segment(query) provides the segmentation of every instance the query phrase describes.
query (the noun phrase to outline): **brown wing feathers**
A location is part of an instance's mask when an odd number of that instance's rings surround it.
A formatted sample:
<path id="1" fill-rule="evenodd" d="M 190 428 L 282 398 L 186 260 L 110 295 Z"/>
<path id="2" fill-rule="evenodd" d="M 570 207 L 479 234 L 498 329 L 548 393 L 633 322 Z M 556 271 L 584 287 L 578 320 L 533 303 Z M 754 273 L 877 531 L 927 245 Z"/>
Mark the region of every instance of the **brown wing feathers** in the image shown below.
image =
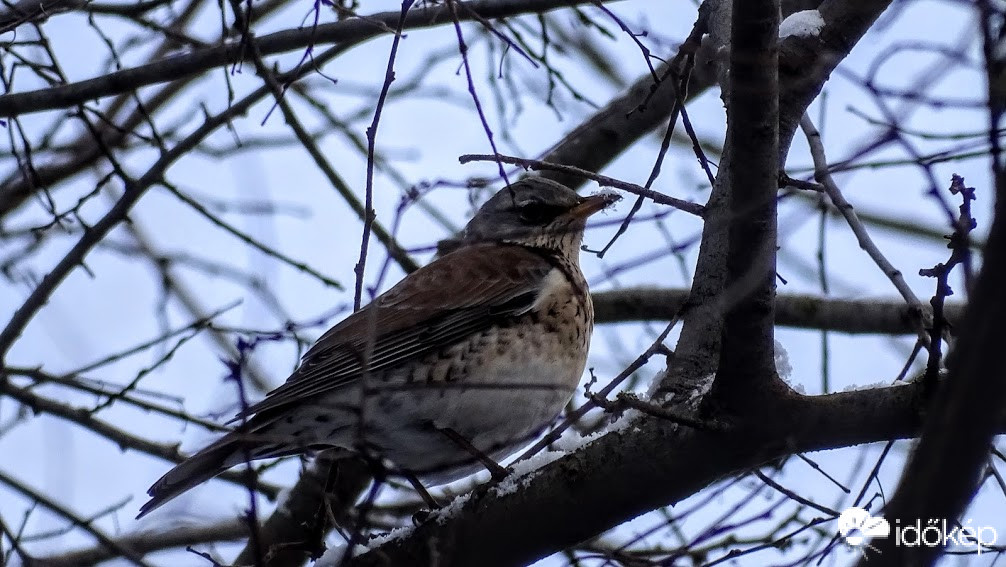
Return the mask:
<path id="1" fill-rule="evenodd" d="M 362 374 L 365 365 L 371 371 L 377 371 L 446 346 L 500 319 L 526 311 L 535 300 L 553 264 L 535 251 L 516 246 L 499 248 L 477 245 L 460 249 L 422 268 L 365 307 L 325 333 L 304 356 L 301 365 L 288 381 L 237 417 L 247 417 L 348 385 Z M 455 282 L 480 282 L 480 289 L 458 289 L 449 285 Z M 478 277 L 458 277 L 456 265 L 476 273 Z M 461 254 L 468 258 L 447 259 Z"/>

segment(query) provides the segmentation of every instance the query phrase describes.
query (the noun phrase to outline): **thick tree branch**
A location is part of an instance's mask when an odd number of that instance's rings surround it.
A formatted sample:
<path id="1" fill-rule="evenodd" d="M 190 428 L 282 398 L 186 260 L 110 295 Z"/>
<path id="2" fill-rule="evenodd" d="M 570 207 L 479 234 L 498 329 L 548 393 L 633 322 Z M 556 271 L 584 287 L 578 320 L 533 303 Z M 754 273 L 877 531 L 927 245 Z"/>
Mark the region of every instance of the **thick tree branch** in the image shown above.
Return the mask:
<path id="1" fill-rule="evenodd" d="M 825 24 L 818 37 L 793 35 L 780 42 L 779 65 L 780 96 L 779 133 L 780 164 L 784 164 L 799 122 L 809 105 L 818 95 L 832 72 L 891 3 L 891 0 L 826 0 L 820 4 L 818 10 Z"/>
<path id="2" fill-rule="evenodd" d="M 841 299 L 799 294 L 781 294 L 776 297 L 775 324 L 779 326 L 832 331 L 851 334 L 870 333 L 898 335 L 915 334 L 918 326 L 918 313 L 899 298 L 881 299 Z M 599 324 L 638 321 L 668 321 L 684 307 L 688 298 L 688 290 L 657 288 L 631 288 L 613 291 L 596 292 L 592 294 L 595 311 L 595 322 Z M 947 303 L 945 315 L 953 326 L 960 325 L 964 309 L 964 303 Z"/>
<path id="3" fill-rule="evenodd" d="M 236 565 L 253 563 L 256 556 L 265 557 L 265 564 L 271 567 L 294 567 L 302 564 L 310 557 L 317 558 L 324 549 L 324 537 L 332 529 L 334 521 L 339 521 L 346 529 L 352 529 L 345 512 L 352 507 L 360 494 L 371 481 L 371 467 L 361 459 L 346 456 L 338 451 L 328 451 L 320 455 L 301 476 L 284 500 L 258 530 L 260 548 L 258 555 L 250 541 L 235 560 Z"/>
<path id="4" fill-rule="evenodd" d="M 26 23 L 39 24 L 56 14 L 80 9 L 86 5 L 85 0 L 52 0 L 48 1 L 36 0 L 18 0 L 14 2 L 5 2 L 5 7 L 0 12 L 0 34 L 5 34 Z"/>
<path id="5" fill-rule="evenodd" d="M 731 154 L 728 196 L 730 217 L 726 261 L 726 307 L 718 372 L 712 391 L 716 403 L 731 410 L 758 405 L 753 397 L 776 393 L 767 387 L 776 381 L 774 361 L 774 320 L 777 192 L 779 175 L 778 148 L 778 42 L 779 8 L 777 0 L 733 0 L 729 81 L 727 97 L 727 141 L 724 152 Z"/>
<path id="6" fill-rule="evenodd" d="M 782 404 L 784 411 L 765 410 L 759 427 L 735 427 L 723 433 L 697 432 L 657 418 L 644 418 L 546 466 L 521 482 L 522 489 L 502 495 L 491 486 L 480 487 L 450 515 L 436 516 L 406 536 L 389 541 L 348 563 L 352 566 L 427 566 L 434 561 L 442 567 L 466 565 L 522 565 L 556 552 L 657 507 L 671 505 L 725 477 L 792 454 L 916 436 L 921 423 L 915 409 L 920 384 L 856 391 L 817 397 L 789 396 Z"/>
<path id="7" fill-rule="evenodd" d="M 721 158 L 716 180 L 705 211 L 705 220 L 697 265 L 687 306 L 688 310 L 677 346 L 675 359 L 664 380 L 654 391 L 655 396 L 678 392 L 686 393 L 695 389 L 694 381 L 717 371 L 725 303 L 722 295 L 726 284 L 726 262 L 728 229 L 732 220 L 728 206 L 727 195 L 734 156 L 732 151 L 725 151 Z M 840 61 L 844 59 L 871 25 L 890 4 L 890 0 L 827 0 L 818 7 L 825 25 L 818 37 L 790 36 L 779 44 L 779 164 L 783 164 L 800 118 Z"/>

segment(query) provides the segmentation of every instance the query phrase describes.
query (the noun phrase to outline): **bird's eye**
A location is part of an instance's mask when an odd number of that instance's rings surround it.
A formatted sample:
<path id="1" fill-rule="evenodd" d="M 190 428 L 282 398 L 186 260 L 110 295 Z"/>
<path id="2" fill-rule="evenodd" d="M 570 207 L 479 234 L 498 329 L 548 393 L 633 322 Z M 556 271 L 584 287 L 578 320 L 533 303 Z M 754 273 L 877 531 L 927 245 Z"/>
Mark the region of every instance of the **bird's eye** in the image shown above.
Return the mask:
<path id="1" fill-rule="evenodd" d="M 537 201 L 531 201 L 520 205 L 518 210 L 521 221 L 527 224 L 543 224 L 552 220 L 561 213 L 560 208 Z"/>

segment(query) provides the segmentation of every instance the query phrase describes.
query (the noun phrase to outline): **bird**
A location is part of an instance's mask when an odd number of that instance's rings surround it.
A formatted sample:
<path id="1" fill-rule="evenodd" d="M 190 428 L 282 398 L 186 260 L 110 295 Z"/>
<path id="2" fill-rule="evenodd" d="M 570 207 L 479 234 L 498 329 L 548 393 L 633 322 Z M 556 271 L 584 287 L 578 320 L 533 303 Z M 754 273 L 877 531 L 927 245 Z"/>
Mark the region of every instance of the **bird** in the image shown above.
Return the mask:
<path id="1" fill-rule="evenodd" d="M 551 424 L 570 400 L 584 371 L 593 327 L 593 305 L 578 259 L 587 219 L 620 199 L 612 192 L 583 197 L 561 183 L 529 175 L 500 189 L 479 209 L 461 232 L 461 246 L 421 267 L 320 336 L 285 383 L 237 414 L 238 426 L 165 473 L 147 492 L 151 499 L 140 508 L 138 519 L 183 493 L 234 466 L 254 460 L 339 448 L 390 462 L 398 470 L 430 486 L 453 481 L 487 467 L 496 477 L 503 469 L 496 462 L 530 442 Z"/>

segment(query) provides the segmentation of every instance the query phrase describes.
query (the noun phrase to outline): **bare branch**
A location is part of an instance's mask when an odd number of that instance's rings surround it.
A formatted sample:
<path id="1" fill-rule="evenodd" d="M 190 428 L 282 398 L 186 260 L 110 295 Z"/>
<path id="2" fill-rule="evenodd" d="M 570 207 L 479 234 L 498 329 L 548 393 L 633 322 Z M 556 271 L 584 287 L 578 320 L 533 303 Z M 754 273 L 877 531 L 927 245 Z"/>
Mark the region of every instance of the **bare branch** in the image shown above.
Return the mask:
<path id="1" fill-rule="evenodd" d="M 215 524 L 195 526 L 173 526 L 169 529 L 158 527 L 144 531 L 119 537 L 113 539 L 120 547 L 141 555 L 173 548 L 219 542 L 235 541 L 247 537 L 248 529 L 246 522 L 231 520 Z M 99 563 L 120 557 L 115 551 L 104 546 L 95 546 L 66 552 L 58 555 L 41 556 L 37 558 L 38 564 L 53 567 L 71 567 Z"/>
<path id="2" fill-rule="evenodd" d="M 131 449 L 175 463 L 181 463 L 186 457 L 178 450 L 177 445 L 167 445 L 153 442 L 112 425 L 96 417 L 86 409 L 73 407 L 41 396 L 25 388 L 20 388 L 10 383 L 5 375 L 0 375 L 0 392 L 37 412 L 43 412 L 52 416 L 77 424 L 99 436 L 103 437 L 124 449 Z M 238 470 L 221 474 L 218 478 L 243 486 L 247 484 L 247 475 Z M 278 487 L 260 482 L 255 487 L 269 498 L 275 498 L 279 491 Z"/>
<path id="3" fill-rule="evenodd" d="M 651 200 L 656 203 L 670 206 L 696 216 L 703 216 L 704 206 L 666 195 L 639 185 L 581 169 L 577 167 L 538 160 L 501 155 L 466 154 L 459 157 L 461 164 L 476 161 L 498 161 L 536 170 L 555 171 L 570 176 L 576 176 L 595 181 L 600 185 L 606 187 L 614 187 Z"/>
<path id="4" fill-rule="evenodd" d="M 47 89 L 0 96 L 0 117 L 10 117 L 27 113 L 71 107 L 97 98 L 131 91 L 145 86 L 166 82 L 246 59 L 247 44 L 240 41 L 171 57 L 139 67 L 115 72 L 96 78 Z M 265 56 L 320 45 L 335 44 L 344 50 L 369 39 L 393 32 L 400 13 L 391 11 L 314 26 L 278 32 L 257 38 L 256 42 L 261 55 Z M 498 18 L 530 13 L 538 13 L 588 3 L 592 0 L 475 0 L 465 3 L 465 10 L 457 15 L 460 20 L 470 20 L 476 15 L 486 18 Z M 441 5 L 411 11 L 404 23 L 403 29 L 419 29 L 453 22 L 448 6 Z"/>
<path id="5" fill-rule="evenodd" d="M 820 134 L 805 114 L 800 124 L 807 138 L 815 164 L 815 178 L 822 185 L 829 197 L 843 216 L 856 236 L 860 246 L 888 278 L 909 305 L 918 315 L 917 331 L 923 338 L 925 321 L 922 316 L 925 310 L 922 303 L 910 288 L 901 273 L 887 259 L 873 241 L 851 204 L 847 201 L 831 175 Z"/>
<path id="6" fill-rule="evenodd" d="M 132 564 L 144 567 L 150 565 L 142 559 L 142 555 L 124 546 L 97 528 L 91 525 L 91 522 L 82 518 L 40 491 L 34 489 L 0 470 L 0 483 L 8 486 L 32 501 L 37 503 L 52 511 L 69 522 L 85 531 L 99 541 L 101 545 L 116 556 L 126 559 Z"/>
<path id="7" fill-rule="evenodd" d="M 902 301 L 891 299 L 844 299 L 798 294 L 779 294 L 776 299 L 775 322 L 778 326 L 832 331 L 851 334 L 870 333 L 900 335 L 917 333 L 918 313 Z M 595 319 L 598 324 L 637 321 L 668 321 L 685 305 L 688 298 L 688 289 L 629 288 L 615 291 L 594 292 Z M 952 325 L 956 326 L 961 323 L 964 307 L 963 303 L 946 304 L 945 314 Z"/>

